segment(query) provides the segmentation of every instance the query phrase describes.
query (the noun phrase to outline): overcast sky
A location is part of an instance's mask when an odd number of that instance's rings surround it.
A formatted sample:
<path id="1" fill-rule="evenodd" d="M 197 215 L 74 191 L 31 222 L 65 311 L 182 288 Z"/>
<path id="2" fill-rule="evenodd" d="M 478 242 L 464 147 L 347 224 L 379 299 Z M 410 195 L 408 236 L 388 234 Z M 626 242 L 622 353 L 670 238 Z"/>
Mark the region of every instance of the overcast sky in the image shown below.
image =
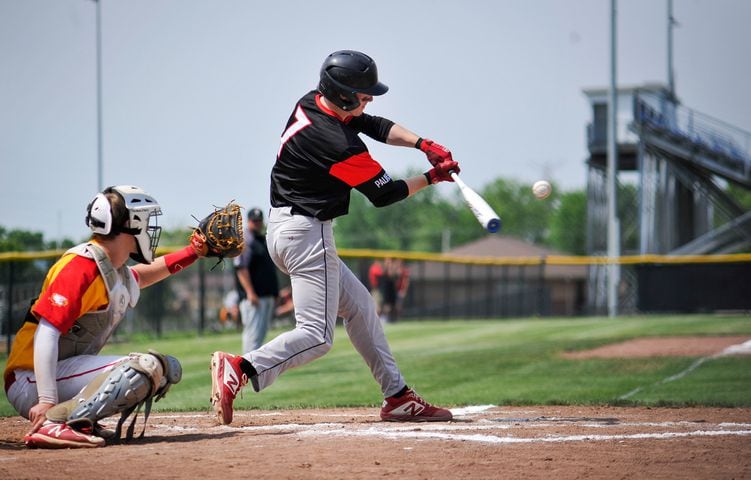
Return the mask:
<path id="1" fill-rule="evenodd" d="M 156 197 L 165 211 L 161 222 L 168 228 L 194 225 L 191 215 L 201 217 L 213 206 L 235 200 L 247 207 L 269 208 L 269 176 L 284 125 L 297 99 L 316 85 L 322 60 L 335 49 L 357 49 L 372 55 L 390 91 L 369 105 L 367 112 L 384 116 L 449 147 L 461 164 L 465 181 L 479 189 L 498 176 L 531 183 L 545 175 L 568 191 L 586 186 L 586 126 L 592 115 L 582 89 L 609 85 L 609 0 L 384 0 L 378 1 L 102 0 L 103 184 L 137 184 Z M 78 242 L 89 235 L 83 221 L 87 204 L 97 191 L 96 4 L 90 0 L 0 0 L 0 226 L 43 232 L 47 241 L 65 236 Z M 751 0 L 674 0 L 674 15 L 680 24 L 673 35 L 677 94 L 684 105 L 751 131 L 751 56 Z M 620 0 L 618 12 L 618 81 L 622 86 L 667 81 L 667 0 Z M 374 157 L 395 177 L 411 168 L 427 169 L 424 156 L 415 150 L 385 146 L 366 140 Z M 452 186 L 439 185 L 449 195 Z"/>

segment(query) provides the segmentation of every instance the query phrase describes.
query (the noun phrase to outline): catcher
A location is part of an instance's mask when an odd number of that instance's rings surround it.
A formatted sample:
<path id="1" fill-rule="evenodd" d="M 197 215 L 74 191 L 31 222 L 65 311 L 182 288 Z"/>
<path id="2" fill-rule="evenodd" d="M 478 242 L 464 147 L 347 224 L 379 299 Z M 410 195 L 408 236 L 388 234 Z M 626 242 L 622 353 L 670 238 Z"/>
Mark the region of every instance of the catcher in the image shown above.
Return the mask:
<path id="1" fill-rule="evenodd" d="M 32 303 L 12 345 L 4 375 L 5 391 L 9 401 L 19 414 L 31 421 L 31 427 L 23 440 L 27 446 L 37 448 L 76 448 L 105 446 L 106 440 L 119 441 L 124 420 L 133 416 L 125 438 L 132 438 L 137 412 L 144 406 L 144 427 L 152 403 L 163 397 L 171 386 L 179 382 L 182 374 L 181 365 L 175 357 L 152 351 L 121 356 L 106 356 L 98 354 L 129 308 L 136 306 L 140 290 L 184 269 L 201 256 L 223 257 L 235 253 L 210 239 L 216 236 L 242 239 L 242 227 L 233 233 L 224 225 L 222 234 L 212 226 L 227 215 L 225 210 L 211 213 L 191 235 L 189 245 L 179 251 L 154 258 L 162 229 L 156 223 L 161 210 L 155 199 L 137 186 L 113 186 L 96 195 L 87 208 L 86 224 L 92 231 L 92 239 L 67 251 L 49 270 L 39 295 Z M 121 415 L 115 431 L 103 429 L 97 421 L 119 413 Z M 138 262 L 132 266 L 125 265 L 129 258 Z"/>

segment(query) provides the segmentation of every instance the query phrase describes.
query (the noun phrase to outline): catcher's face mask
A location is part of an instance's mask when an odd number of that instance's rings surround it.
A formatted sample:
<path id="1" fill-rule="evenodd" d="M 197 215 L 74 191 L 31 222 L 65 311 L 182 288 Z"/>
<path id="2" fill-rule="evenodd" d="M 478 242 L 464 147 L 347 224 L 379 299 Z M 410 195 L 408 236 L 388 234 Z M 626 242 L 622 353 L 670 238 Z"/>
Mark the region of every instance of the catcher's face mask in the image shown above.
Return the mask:
<path id="1" fill-rule="evenodd" d="M 161 229 L 158 225 L 157 218 L 161 213 L 160 207 L 154 198 L 138 187 L 122 185 L 109 187 L 97 195 L 88 206 L 87 211 L 86 223 L 94 233 L 104 235 L 124 233 L 134 236 L 136 240 L 137 252 L 130 254 L 131 258 L 140 263 L 152 263 L 160 237 Z M 112 207 L 106 195 L 113 193 L 122 198 L 128 212 L 128 221 L 122 226 L 113 225 Z"/>
<path id="2" fill-rule="evenodd" d="M 122 195 L 129 214 L 129 220 L 120 231 L 135 236 L 137 252 L 131 253 L 130 257 L 137 262 L 148 264 L 153 261 L 161 233 L 161 228 L 158 224 L 158 218 L 161 214 L 161 208 L 154 198 L 138 187 L 132 186 L 115 186 L 108 189 Z"/>

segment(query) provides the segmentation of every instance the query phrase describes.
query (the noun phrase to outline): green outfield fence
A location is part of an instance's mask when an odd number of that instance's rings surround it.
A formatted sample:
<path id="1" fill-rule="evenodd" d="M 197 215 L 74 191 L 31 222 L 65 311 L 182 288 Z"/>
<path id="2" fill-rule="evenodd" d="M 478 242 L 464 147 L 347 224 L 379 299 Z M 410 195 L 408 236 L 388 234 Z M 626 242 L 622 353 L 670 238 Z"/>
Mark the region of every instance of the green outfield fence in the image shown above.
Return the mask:
<path id="1" fill-rule="evenodd" d="M 441 318 L 489 318 L 546 316 L 599 315 L 607 312 L 605 279 L 608 265 L 617 265 L 620 271 L 619 313 L 665 312 L 751 311 L 751 254 L 666 256 L 662 255 L 623 256 L 612 260 L 606 257 L 560 256 L 532 257 L 476 257 L 396 251 L 340 249 L 339 254 L 358 277 L 369 287 L 368 271 L 373 262 L 393 258 L 402 260 L 409 270 L 409 284 L 398 319 Z M 233 327 L 219 320 L 226 295 L 235 288 L 231 262 L 227 260 L 217 265 L 215 259 L 202 259 L 194 266 L 142 291 L 138 307 L 128 315 L 116 332 L 116 336 L 128 336 L 134 333 L 161 334 L 168 331 L 193 331 L 202 332 Z M 8 345 L 23 320 L 30 303 L 37 295 L 47 270 L 64 253 L 63 249 L 41 252 L 0 252 L 0 331 Z M 161 255 L 180 248 L 162 247 L 157 253 Z M 289 282 L 280 274 L 282 286 Z"/>

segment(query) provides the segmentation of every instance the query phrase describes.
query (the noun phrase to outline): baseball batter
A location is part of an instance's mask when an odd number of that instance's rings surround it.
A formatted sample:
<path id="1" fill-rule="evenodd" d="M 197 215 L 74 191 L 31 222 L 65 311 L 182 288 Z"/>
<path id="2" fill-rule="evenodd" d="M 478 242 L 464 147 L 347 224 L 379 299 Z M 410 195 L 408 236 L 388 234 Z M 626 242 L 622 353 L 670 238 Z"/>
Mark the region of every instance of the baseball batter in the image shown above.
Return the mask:
<path id="1" fill-rule="evenodd" d="M 290 277 L 295 307 L 296 327 L 241 357 L 218 351 L 212 355 L 212 404 L 221 422 L 228 425 L 233 419 L 233 402 L 240 389 L 249 381 L 255 391 L 262 391 L 287 369 L 307 363 L 327 353 L 332 345 L 336 318 L 341 315 L 350 340 L 369 367 L 385 398 L 380 415 L 384 421 L 447 421 L 453 418 L 449 410 L 432 406 L 407 386 L 389 347 L 371 295 L 367 289 L 338 257 L 332 229 L 332 219 L 348 213 L 350 193 L 353 188 L 363 194 L 378 208 L 403 200 L 431 184 L 451 180 L 450 171 L 460 172 L 449 151 L 437 143 L 424 139 L 389 120 L 363 113 L 374 96 L 385 94 L 389 88 L 379 81 L 375 62 L 362 52 L 344 50 L 331 53 L 322 64 L 318 89 L 303 96 L 296 105 L 282 134 L 276 161 L 271 174 L 271 208 L 268 224 L 268 245 L 273 262 Z M 420 148 L 434 166 L 424 174 L 402 180 L 394 180 L 370 154 L 360 134 L 391 145 Z"/>
<path id="2" fill-rule="evenodd" d="M 100 192 L 88 206 L 86 223 L 93 233 L 91 240 L 67 251 L 49 270 L 38 297 L 31 306 L 12 346 L 4 374 L 5 391 L 9 401 L 19 414 L 33 422 L 24 440 L 27 446 L 39 448 L 70 448 L 105 446 L 105 437 L 119 436 L 122 420 L 115 433 L 100 429 L 98 420 L 120 412 L 123 420 L 142 403 L 161 398 L 172 385 L 180 381 L 182 370 L 177 358 L 152 351 L 121 356 L 102 356 L 98 354 L 129 308 L 136 305 L 141 288 L 154 284 L 192 264 L 198 257 L 206 254 L 203 237 L 193 235 L 189 247 L 154 259 L 161 229 L 155 222 L 161 210 L 155 199 L 137 186 L 115 186 Z M 129 257 L 139 263 L 131 267 L 125 265 Z"/>

